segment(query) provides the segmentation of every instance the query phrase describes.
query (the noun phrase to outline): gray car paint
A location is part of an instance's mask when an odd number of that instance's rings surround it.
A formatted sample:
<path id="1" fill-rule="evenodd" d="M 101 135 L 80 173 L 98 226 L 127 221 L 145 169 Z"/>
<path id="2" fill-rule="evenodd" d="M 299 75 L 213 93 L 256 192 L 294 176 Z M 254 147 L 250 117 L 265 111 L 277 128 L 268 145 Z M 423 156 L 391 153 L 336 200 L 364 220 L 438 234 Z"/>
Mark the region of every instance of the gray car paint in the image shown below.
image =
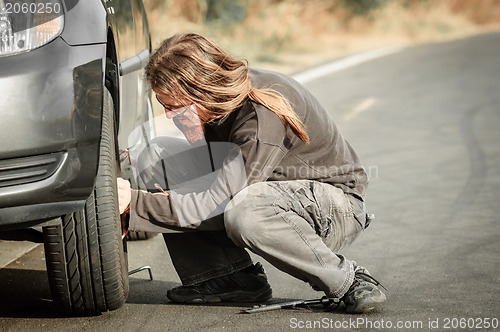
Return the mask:
<path id="1" fill-rule="evenodd" d="M 58 168 L 45 179 L 29 183 L 0 187 L 0 229 L 20 228 L 38 223 L 80 209 L 91 192 L 97 168 L 101 121 L 102 94 L 105 83 L 107 43 L 111 39 L 116 49 L 113 59 L 116 65 L 146 49 L 150 50 L 150 40 L 147 22 L 137 22 L 137 18 L 145 18 L 144 8 L 140 0 L 111 0 L 103 2 L 97 0 L 73 1 L 65 17 L 65 26 L 61 35 L 50 43 L 31 52 L 0 58 L 0 90 L 2 94 L 0 101 L 1 118 L 0 125 L 0 134 L 4 143 L 0 147 L 0 161 L 5 165 L 27 157 L 60 153 Z M 117 78 L 120 94 L 117 118 L 120 128 L 118 143 L 122 151 L 130 145 L 130 133 L 147 120 L 150 93 L 139 70 Z M 136 25 L 139 25 L 140 33 L 136 34 Z"/>

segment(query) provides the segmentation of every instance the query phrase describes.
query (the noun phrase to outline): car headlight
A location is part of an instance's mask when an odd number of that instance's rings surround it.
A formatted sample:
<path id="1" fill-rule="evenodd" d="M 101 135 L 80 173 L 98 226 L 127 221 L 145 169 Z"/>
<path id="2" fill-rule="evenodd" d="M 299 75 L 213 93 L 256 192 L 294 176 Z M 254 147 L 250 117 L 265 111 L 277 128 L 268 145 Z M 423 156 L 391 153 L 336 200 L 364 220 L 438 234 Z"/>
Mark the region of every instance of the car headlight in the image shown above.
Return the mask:
<path id="1" fill-rule="evenodd" d="M 0 57 L 7 56 L 29 51 L 35 49 L 48 43 L 61 34 L 64 26 L 64 11 L 60 0 L 0 0 Z"/>

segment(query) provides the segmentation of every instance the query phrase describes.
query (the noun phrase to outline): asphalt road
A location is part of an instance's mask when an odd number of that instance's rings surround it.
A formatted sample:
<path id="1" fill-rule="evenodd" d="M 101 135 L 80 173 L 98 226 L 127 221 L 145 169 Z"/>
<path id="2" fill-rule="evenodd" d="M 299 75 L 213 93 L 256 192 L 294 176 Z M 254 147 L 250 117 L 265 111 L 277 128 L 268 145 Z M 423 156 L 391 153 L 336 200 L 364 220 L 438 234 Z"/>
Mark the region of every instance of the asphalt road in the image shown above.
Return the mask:
<path id="1" fill-rule="evenodd" d="M 368 195 L 368 206 L 377 218 L 368 229 L 344 254 L 364 266 L 387 287 L 387 302 L 379 311 L 368 315 L 352 316 L 339 311 L 322 312 L 305 309 L 289 309 L 250 315 L 238 313 L 248 305 L 187 306 L 168 303 L 166 291 L 179 283 L 161 238 L 129 244 L 130 269 L 145 265 L 152 265 L 155 280 L 149 282 L 147 272 L 142 272 L 131 277 L 129 301 L 122 309 L 96 317 L 70 318 L 60 316 L 50 298 L 43 258 L 43 247 L 39 246 L 0 271 L 0 331 L 7 331 L 168 331 L 280 331 L 311 327 L 336 329 L 387 330 L 412 326 L 414 330 L 478 328 L 493 324 L 500 329 L 500 264 L 500 214 L 497 209 L 500 203 L 500 34 L 486 34 L 456 41 L 416 46 L 310 81 L 307 85 L 327 107 L 345 135 L 359 153 L 370 175 L 371 185 Z M 276 302 L 321 296 L 307 285 L 279 272 L 266 263 Z"/>

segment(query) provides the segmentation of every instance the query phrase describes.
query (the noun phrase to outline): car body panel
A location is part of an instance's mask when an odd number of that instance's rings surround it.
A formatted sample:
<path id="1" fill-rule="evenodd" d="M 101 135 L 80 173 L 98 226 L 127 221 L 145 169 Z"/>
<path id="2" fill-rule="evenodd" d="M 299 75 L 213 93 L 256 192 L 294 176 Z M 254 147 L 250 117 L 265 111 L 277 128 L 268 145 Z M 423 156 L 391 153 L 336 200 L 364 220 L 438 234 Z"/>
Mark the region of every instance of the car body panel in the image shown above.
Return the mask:
<path id="1" fill-rule="evenodd" d="M 0 71 L 0 89 L 4 97 L 0 100 L 0 108 L 2 112 L 2 121 L 0 121 L 0 132 L 8 144 L 0 146 L 0 159 L 4 159 L 65 150 L 77 141 L 89 141 L 88 144 L 96 144 L 99 140 L 103 80 L 102 73 L 105 44 L 71 47 L 59 38 L 44 47 L 13 57 L 2 59 L 2 68 L 5 64 L 5 70 Z"/>
<path id="2" fill-rule="evenodd" d="M 61 36 L 68 44 L 73 46 L 100 43 L 107 43 L 107 31 L 106 8 L 102 5 L 98 5 L 100 1 L 98 0 L 65 0 L 64 4 L 67 11 L 65 14 L 65 26 Z"/>
<path id="3" fill-rule="evenodd" d="M 97 170 L 98 150 L 100 138 L 103 80 L 103 55 L 105 55 L 105 45 L 101 44 L 72 47 L 59 38 L 44 47 L 18 56 L 5 59 L 9 69 L 0 73 L 0 90 L 7 91 L 4 98 L 0 100 L 2 115 L 0 130 L 7 144 L 0 145 L 0 159 L 7 163 L 18 158 L 64 152 L 65 156 L 55 172 L 43 181 L 0 187 L 0 208 L 25 206 L 23 216 L 9 216 L 6 210 L 0 210 L 0 225 L 16 222 L 22 223 L 30 218 L 27 205 L 60 202 L 72 207 L 71 201 L 81 201 L 86 199 L 92 191 Z M 55 204 L 50 211 L 58 216 L 67 209 L 58 210 Z M 32 217 L 41 217 L 48 218 L 47 214 L 32 213 Z M 40 58 L 45 62 L 40 66 Z M 39 207 L 32 212 L 38 212 Z"/>

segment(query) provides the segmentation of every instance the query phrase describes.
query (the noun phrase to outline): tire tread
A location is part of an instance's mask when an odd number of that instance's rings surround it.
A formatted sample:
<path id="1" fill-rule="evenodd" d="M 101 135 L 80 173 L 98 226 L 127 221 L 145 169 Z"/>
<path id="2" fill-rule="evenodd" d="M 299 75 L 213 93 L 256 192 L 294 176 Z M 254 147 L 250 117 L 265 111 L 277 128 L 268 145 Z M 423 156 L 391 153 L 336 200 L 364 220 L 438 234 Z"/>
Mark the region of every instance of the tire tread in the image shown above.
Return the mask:
<path id="1" fill-rule="evenodd" d="M 61 224 L 52 226 L 44 227 L 44 241 L 48 274 L 52 293 L 55 300 L 63 309 L 66 313 L 80 315 L 94 315 L 106 311 L 120 308 L 124 303 L 128 294 L 128 281 L 127 264 L 120 235 L 121 234 L 116 187 L 116 156 L 112 98 L 107 90 L 104 90 L 102 132 L 98 170 L 95 182 L 95 189 L 86 202 L 84 211 L 77 211 L 62 217 Z"/>

